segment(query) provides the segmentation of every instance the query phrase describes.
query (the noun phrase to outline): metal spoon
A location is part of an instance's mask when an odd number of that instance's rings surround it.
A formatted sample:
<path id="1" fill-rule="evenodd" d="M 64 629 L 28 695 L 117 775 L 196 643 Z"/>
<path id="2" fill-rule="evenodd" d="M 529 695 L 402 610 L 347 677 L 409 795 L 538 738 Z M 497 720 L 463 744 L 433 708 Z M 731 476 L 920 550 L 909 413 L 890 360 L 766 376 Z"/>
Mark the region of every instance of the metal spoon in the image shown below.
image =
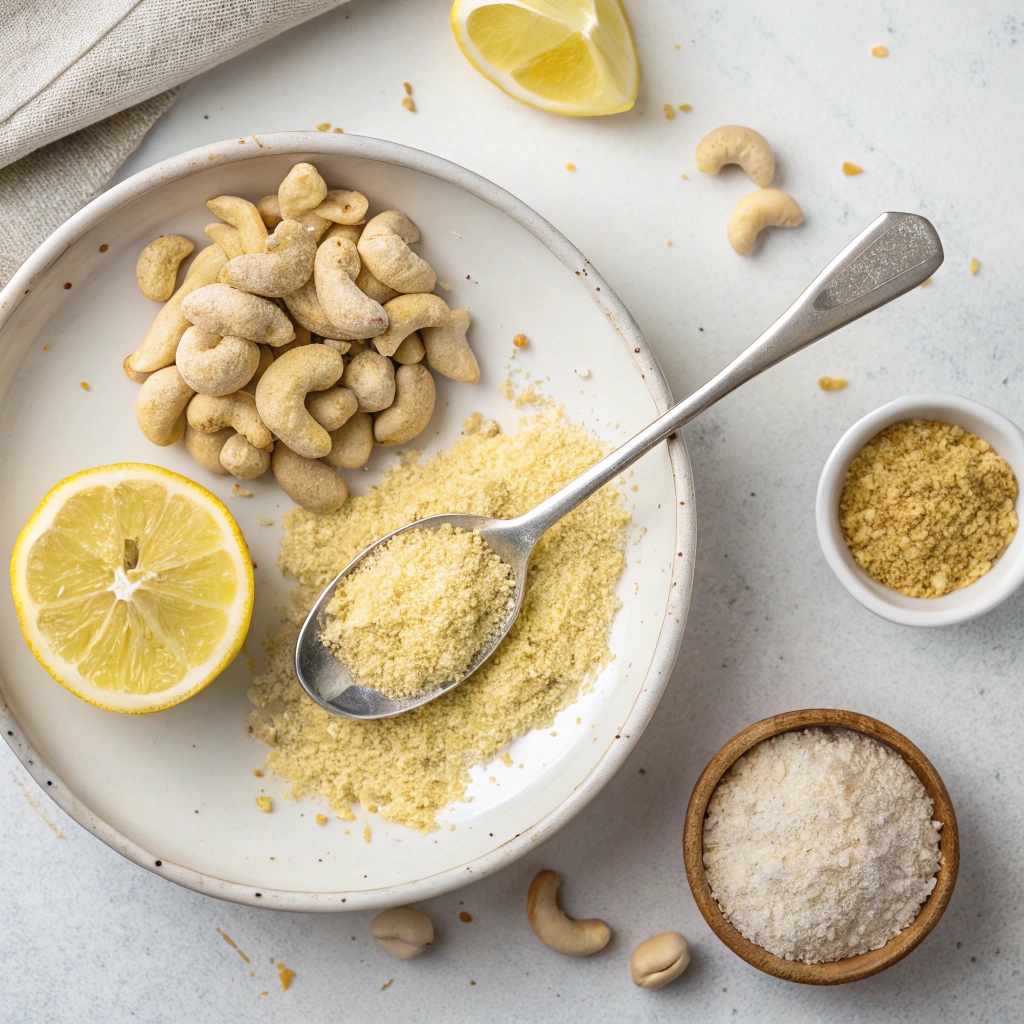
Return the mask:
<path id="1" fill-rule="evenodd" d="M 539 538 L 547 529 L 668 436 L 730 392 L 778 362 L 921 284 L 943 263 L 943 250 L 932 223 L 917 215 L 887 211 L 876 220 L 835 257 L 787 311 L 749 347 L 706 384 L 559 491 L 522 516 L 509 520 L 462 514 L 436 515 L 407 525 L 370 545 L 326 587 L 306 619 L 298 638 L 295 659 L 297 676 L 306 693 L 327 711 L 357 719 L 373 719 L 393 716 L 424 704 L 453 689 L 487 661 L 512 626 L 523 604 L 529 558 Z M 476 530 L 515 573 L 515 606 L 498 633 L 475 657 L 464 677 L 415 696 L 396 700 L 355 683 L 351 673 L 320 640 L 324 611 L 341 579 L 353 571 L 369 553 L 395 535 L 414 528 L 436 530 L 445 523 L 467 530 Z"/>

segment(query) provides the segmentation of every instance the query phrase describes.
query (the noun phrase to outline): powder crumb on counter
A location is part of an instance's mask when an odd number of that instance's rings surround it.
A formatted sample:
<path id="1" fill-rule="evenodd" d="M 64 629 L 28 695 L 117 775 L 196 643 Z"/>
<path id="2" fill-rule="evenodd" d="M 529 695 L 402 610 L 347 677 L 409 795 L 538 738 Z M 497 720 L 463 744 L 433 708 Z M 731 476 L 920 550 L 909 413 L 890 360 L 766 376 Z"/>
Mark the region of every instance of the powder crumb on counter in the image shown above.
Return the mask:
<path id="1" fill-rule="evenodd" d="M 575 164 L 571 162 L 567 162 L 565 165 L 565 169 L 568 171 L 573 172 L 577 169 Z"/>
<path id="2" fill-rule="evenodd" d="M 922 288 L 930 286 L 933 282 L 933 278 L 929 277 L 921 283 L 919 287 L 923 287 Z"/>
<path id="3" fill-rule="evenodd" d="M 357 554 L 377 538 L 416 519 L 449 511 L 508 518 L 525 513 L 607 453 L 608 447 L 552 408 L 521 423 L 516 433 L 470 434 L 429 459 L 408 452 L 367 495 L 354 497 L 337 512 L 318 514 L 298 509 L 287 514 L 278 565 L 299 584 L 289 597 L 286 619 L 268 643 L 268 667 L 251 688 L 250 731 L 271 743 L 267 767 L 290 782 L 295 796 L 324 797 L 339 816 L 357 802 L 377 805 L 382 818 L 428 832 L 436 827 L 437 813 L 464 797 L 472 766 L 490 761 L 517 736 L 550 726 L 559 712 L 574 702 L 609 660 L 608 636 L 617 605 L 614 588 L 623 568 L 628 512 L 613 485 L 604 487 L 545 533 L 537 544 L 522 612 L 499 650 L 470 680 L 435 700 L 395 718 L 363 721 L 328 714 L 304 694 L 294 674 L 294 648 L 300 626 L 324 586 Z"/>
<path id="4" fill-rule="evenodd" d="M 252 769 L 252 774 L 256 777 L 263 777 L 264 774 L 262 770 L 257 768 L 258 769 Z"/>
<path id="5" fill-rule="evenodd" d="M 884 58 L 890 55 L 887 47 L 883 45 L 877 45 L 872 48 L 871 55 L 877 58 Z"/>
<path id="6" fill-rule="evenodd" d="M 818 379 L 818 387 L 824 391 L 837 391 L 845 389 L 848 384 L 848 380 L 841 378 L 835 378 L 824 376 Z"/>
<path id="7" fill-rule="evenodd" d="M 416 106 L 412 97 L 407 95 L 402 99 L 401 104 L 403 108 L 410 112 L 416 113 Z"/>
<path id="8" fill-rule="evenodd" d="M 280 961 L 277 965 L 279 979 L 282 990 L 288 991 L 295 977 L 295 971 L 288 968 Z"/>
<path id="9" fill-rule="evenodd" d="M 917 419 L 893 424 L 871 439 L 853 459 L 846 473 L 838 514 L 844 539 L 855 560 L 874 579 L 909 597 L 933 598 L 967 586 L 988 572 L 1012 539 L 1019 525 L 1015 507 L 1019 485 L 1010 466 L 982 439 L 948 423 Z"/>
<path id="10" fill-rule="evenodd" d="M 854 176 L 863 173 L 863 167 L 848 161 L 844 161 L 842 164 L 842 174 L 849 176 Z"/>
<path id="11" fill-rule="evenodd" d="M 676 117 L 676 111 L 673 105 L 667 102 L 664 106 L 664 115 L 666 119 L 671 120 Z"/>
<path id="12" fill-rule="evenodd" d="M 232 486 L 232 495 L 245 498 L 250 498 L 254 496 L 252 491 L 249 490 L 236 483 Z"/>
<path id="13" fill-rule="evenodd" d="M 682 112 L 686 113 L 691 112 L 693 108 L 692 104 L 688 103 L 679 104 L 678 109 Z"/>
<path id="14" fill-rule="evenodd" d="M 259 796 L 255 798 L 255 802 L 259 810 L 264 813 L 270 813 L 272 810 L 272 803 L 271 798 L 264 796 Z"/>
<path id="15" fill-rule="evenodd" d="M 968 268 L 971 275 L 978 275 L 981 265 L 978 259 L 974 258 L 971 258 L 968 265 Z M 87 389 L 87 385 L 84 385 Z"/>
<path id="16" fill-rule="evenodd" d="M 257 513 L 255 517 L 257 524 L 262 527 L 270 527 L 275 525 L 275 521 L 272 519 L 264 517 Z"/>
<path id="17" fill-rule="evenodd" d="M 368 826 L 364 826 L 363 835 L 364 843 L 370 844 L 372 840 L 372 829 Z"/>
<path id="18" fill-rule="evenodd" d="M 316 130 L 320 132 L 326 132 L 330 130 L 331 126 L 330 122 L 321 122 L 316 125 Z"/>
<path id="19" fill-rule="evenodd" d="M 934 888 L 939 865 L 940 823 L 932 821 L 933 804 L 918 776 L 894 750 L 868 736 L 847 730 L 805 729 L 764 740 L 736 761 L 720 782 L 709 801 L 703 833 L 703 861 L 710 890 L 729 922 L 751 941 L 783 959 L 814 963 L 839 960 L 878 948 L 911 924 Z"/>
<path id="20" fill-rule="evenodd" d="M 242 960 L 247 964 L 251 962 L 250 959 L 224 931 L 217 927 L 216 930 L 227 944 L 238 953 Z"/>
<path id="21" fill-rule="evenodd" d="M 42 347 L 43 351 L 48 351 L 50 347 L 49 344 L 44 344 Z"/>
<path id="22" fill-rule="evenodd" d="M 80 383 L 81 390 L 88 391 L 90 390 L 90 384 L 86 381 L 82 380 Z M 972 273 L 976 273 L 977 271 L 973 269 Z"/>
<path id="23" fill-rule="evenodd" d="M 507 752 L 500 755 L 500 759 L 506 767 L 513 767 L 513 759 Z"/>
<path id="24" fill-rule="evenodd" d="M 332 129 L 332 133 L 343 134 L 344 132 L 343 128 L 339 127 L 335 127 Z"/>
<path id="25" fill-rule="evenodd" d="M 328 822 L 328 817 L 322 813 L 318 813 L 315 818 L 316 824 L 319 826 L 325 826 Z"/>
<path id="26" fill-rule="evenodd" d="M 381 991 L 388 989 L 393 983 L 395 979 L 391 978 L 385 983 L 381 987 Z"/>
<path id="27" fill-rule="evenodd" d="M 403 83 L 403 87 L 405 91 L 406 95 L 411 96 L 413 92 L 413 88 L 411 84 L 407 81 Z"/>

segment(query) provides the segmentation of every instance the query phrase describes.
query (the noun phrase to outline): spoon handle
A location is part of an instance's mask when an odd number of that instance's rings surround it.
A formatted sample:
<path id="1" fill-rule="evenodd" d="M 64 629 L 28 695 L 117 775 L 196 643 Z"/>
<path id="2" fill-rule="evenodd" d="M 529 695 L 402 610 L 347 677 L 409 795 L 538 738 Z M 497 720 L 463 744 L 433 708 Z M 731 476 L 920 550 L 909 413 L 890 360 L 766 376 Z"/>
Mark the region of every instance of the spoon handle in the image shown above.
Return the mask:
<path id="1" fill-rule="evenodd" d="M 549 527 L 668 436 L 741 385 L 782 360 L 901 295 L 928 279 L 943 262 L 943 251 L 937 232 L 927 219 L 908 213 L 888 212 L 881 215 L 836 256 L 783 315 L 753 343 L 707 383 L 602 460 L 518 520 L 517 527 L 528 528 L 535 541 Z"/>

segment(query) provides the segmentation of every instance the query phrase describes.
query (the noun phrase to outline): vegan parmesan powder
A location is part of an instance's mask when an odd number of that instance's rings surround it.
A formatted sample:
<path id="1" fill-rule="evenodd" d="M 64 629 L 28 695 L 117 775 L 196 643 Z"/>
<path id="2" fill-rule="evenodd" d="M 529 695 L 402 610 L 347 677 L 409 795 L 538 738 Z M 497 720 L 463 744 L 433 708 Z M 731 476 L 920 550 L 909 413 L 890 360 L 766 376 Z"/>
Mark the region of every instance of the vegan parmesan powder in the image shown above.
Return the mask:
<path id="1" fill-rule="evenodd" d="M 617 605 L 614 589 L 623 568 L 628 513 L 616 488 L 607 485 L 552 527 L 540 538 L 530 565 L 524 603 L 515 625 L 491 659 L 459 687 L 420 707 L 393 718 L 365 722 L 327 713 L 307 697 L 295 677 L 293 655 L 300 626 L 321 591 L 354 557 L 376 539 L 415 520 L 449 511 L 507 518 L 524 513 L 584 471 L 608 451 L 605 445 L 552 409 L 526 420 L 508 436 L 476 414 L 466 422 L 467 436 L 427 460 L 408 452 L 367 495 L 354 497 L 336 512 L 317 514 L 299 508 L 287 514 L 278 565 L 299 584 L 290 594 L 284 622 L 268 642 L 268 665 L 250 689 L 250 731 L 271 745 L 266 767 L 289 782 L 293 796 L 323 797 L 342 816 L 350 815 L 353 802 L 391 821 L 424 831 L 435 829 L 439 812 L 464 796 L 473 766 L 495 757 L 509 741 L 533 729 L 549 727 L 558 713 L 574 702 L 609 660 L 608 638 Z"/>
<path id="2" fill-rule="evenodd" d="M 708 884 L 725 917 L 749 940 L 781 958 L 813 963 L 840 960 L 880 947 L 912 923 L 937 882 L 941 823 L 932 820 L 933 804 L 919 778 L 893 749 L 864 734 L 842 729 L 808 729 L 785 733 L 761 742 L 739 759 L 723 777 L 709 801 L 703 832 L 703 860 Z"/>

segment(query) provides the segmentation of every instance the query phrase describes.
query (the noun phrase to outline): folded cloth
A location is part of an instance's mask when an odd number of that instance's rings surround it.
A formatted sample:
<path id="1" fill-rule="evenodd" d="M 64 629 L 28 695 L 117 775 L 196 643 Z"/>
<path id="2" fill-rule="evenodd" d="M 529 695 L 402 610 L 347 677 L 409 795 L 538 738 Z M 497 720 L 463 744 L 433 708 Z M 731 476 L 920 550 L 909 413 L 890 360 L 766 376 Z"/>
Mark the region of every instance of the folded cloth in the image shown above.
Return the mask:
<path id="1" fill-rule="evenodd" d="M 0 285 L 4 284 L 46 234 L 97 194 L 159 116 L 174 101 L 174 86 L 298 24 L 339 5 L 346 0 L 93 0 L 56 5 L 49 0 L 0 0 L 0 66 L 5 67 L 0 96 Z"/>

